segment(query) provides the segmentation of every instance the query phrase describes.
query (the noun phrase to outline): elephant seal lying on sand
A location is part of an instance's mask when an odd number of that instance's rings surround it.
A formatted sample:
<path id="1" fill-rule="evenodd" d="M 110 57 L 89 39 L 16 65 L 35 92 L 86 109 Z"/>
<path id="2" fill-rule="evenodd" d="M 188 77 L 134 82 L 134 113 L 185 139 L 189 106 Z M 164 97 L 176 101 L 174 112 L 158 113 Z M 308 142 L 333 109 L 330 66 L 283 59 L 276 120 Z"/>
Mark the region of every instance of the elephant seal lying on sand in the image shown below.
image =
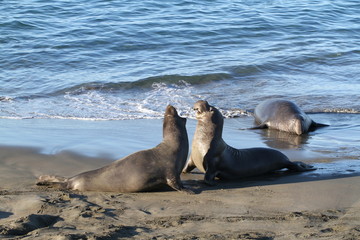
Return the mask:
<path id="1" fill-rule="evenodd" d="M 187 159 L 189 147 L 188 138 L 186 128 L 186 119 L 179 116 L 176 110 L 173 106 L 169 105 L 166 109 L 163 124 L 163 141 L 158 145 L 151 149 L 136 152 L 128 156 L 116 161 L 111 164 L 98 169 L 82 173 L 68 179 L 54 176 L 40 176 L 37 185 L 56 185 L 63 189 L 67 189 L 83 191 L 129 192 L 135 192 L 149 190 L 160 185 L 165 184 L 176 190 L 181 191 L 185 190 L 180 179 L 180 175 Z"/>
<path id="2" fill-rule="evenodd" d="M 259 148 L 237 149 L 230 146 L 222 139 L 223 123 L 224 123 L 222 114 L 214 107 L 209 105 L 207 101 L 201 100 L 195 103 L 194 108 L 196 112 L 196 118 L 198 121 L 193 139 L 191 156 L 183 172 L 189 172 L 196 167 L 201 171 L 205 173 L 205 182 L 210 185 L 215 184 L 215 177 L 222 179 L 236 179 L 260 175 L 280 169 L 287 168 L 291 170 L 301 172 L 315 169 L 311 166 L 301 162 L 292 162 L 282 153 L 276 150 L 268 148 Z"/>

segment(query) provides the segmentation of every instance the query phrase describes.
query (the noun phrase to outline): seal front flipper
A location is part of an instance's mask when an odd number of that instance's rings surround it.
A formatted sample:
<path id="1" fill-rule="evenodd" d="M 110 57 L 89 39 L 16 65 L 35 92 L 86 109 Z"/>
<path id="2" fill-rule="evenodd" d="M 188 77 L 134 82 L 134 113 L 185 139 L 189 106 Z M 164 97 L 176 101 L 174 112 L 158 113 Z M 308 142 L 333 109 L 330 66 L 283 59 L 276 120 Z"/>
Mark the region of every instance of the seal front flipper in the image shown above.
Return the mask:
<path id="1" fill-rule="evenodd" d="M 188 161 L 182 171 L 184 173 L 188 173 L 192 171 L 192 170 L 196 168 L 195 164 L 194 163 L 191 158 L 191 155 Z"/>
<path id="2" fill-rule="evenodd" d="M 216 185 L 215 176 L 216 178 L 216 173 L 214 173 L 210 171 L 206 171 L 204 179 L 204 181 L 207 185 L 214 186 Z"/>
<path id="3" fill-rule="evenodd" d="M 175 190 L 189 194 L 195 194 L 195 192 L 190 189 L 184 187 L 180 179 L 176 178 L 177 177 L 173 177 L 171 178 L 167 178 L 166 181 L 167 185 L 174 189 Z"/>
<path id="4" fill-rule="evenodd" d="M 217 185 L 216 184 L 215 178 L 217 174 L 217 169 L 216 165 L 219 160 L 218 158 L 212 158 L 208 157 L 211 156 L 210 151 L 205 155 L 204 159 L 205 169 L 206 169 L 204 179 L 205 183 L 211 186 Z"/>

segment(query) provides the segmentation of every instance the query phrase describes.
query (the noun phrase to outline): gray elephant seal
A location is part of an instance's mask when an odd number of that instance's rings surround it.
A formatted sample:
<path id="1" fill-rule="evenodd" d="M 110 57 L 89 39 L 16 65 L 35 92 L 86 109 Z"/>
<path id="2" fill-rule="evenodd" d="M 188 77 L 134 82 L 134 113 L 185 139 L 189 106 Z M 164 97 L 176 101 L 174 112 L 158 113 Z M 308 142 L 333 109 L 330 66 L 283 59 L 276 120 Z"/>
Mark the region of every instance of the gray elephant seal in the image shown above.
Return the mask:
<path id="1" fill-rule="evenodd" d="M 260 125 L 251 129 L 260 129 L 265 128 L 274 129 L 287 132 L 294 133 L 300 135 L 312 131 L 316 130 L 316 128 L 328 126 L 328 125 L 317 123 L 315 122 L 307 115 L 294 103 L 290 101 L 284 100 L 271 99 L 260 103 L 255 109 L 254 114 L 256 123 Z"/>
<path id="2" fill-rule="evenodd" d="M 163 141 L 158 145 L 151 149 L 136 152 L 99 169 L 94 170 L 82 173 L 68 179 L 54 176 L 40 176 L 37 185 L 58 185 L 60 188 L 83 191 L 125 192 L 134 192 L 150 190 L 161 185 L 166 184 L 172 188 L 179 191 L 185 190 L 180 179 L 180 175 L 187 159 L 189 147 L 188 138 L 186 128 L 186 119 L 179 116 L 175 108 L 169 105 L 166 109 L 163 124 Z"/>
<path id="3" fill-rule="evenodd" d="M 224 123 L 222 114 L 214 107 L 209 105 L 207 101 L 201 100 L 195 103 L 194 108 L 196 112 L 196 118 L 198 121 L 193 139 L 191 156 L 183 172 L 188 172 L 196 167 L 201 171 L 205 173 L 205 182 L 211 185 L 215 184 L 215 177 L 222 179 L 236 179 L 260 175 L 277 170 L 285 168 L 295 171 L 305 171 L 314 170 L 313 167 L 301 162 L 292 162 L 282 153 L 276 150 L 268 148 L 259 148 L 237 149 L 230 146 L 222 139 L 223 123 Z"/>

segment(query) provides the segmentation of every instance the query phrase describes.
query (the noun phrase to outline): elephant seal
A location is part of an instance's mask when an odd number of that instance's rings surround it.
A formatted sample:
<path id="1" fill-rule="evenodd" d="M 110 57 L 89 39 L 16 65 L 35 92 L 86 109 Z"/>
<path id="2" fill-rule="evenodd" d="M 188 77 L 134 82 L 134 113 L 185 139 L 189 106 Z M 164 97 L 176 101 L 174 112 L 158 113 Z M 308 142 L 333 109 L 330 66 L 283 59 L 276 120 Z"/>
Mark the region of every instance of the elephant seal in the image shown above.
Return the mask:
<path id="1" fill-rule="evenodd" d="M 271 99 L 260 103 L 255 109 L 254 114 L 256 123 L 260 125 L 251 129 L 261 129 L 265 128 L 274 129 L 287 132 L 294 133 L 299 135 L 316 130 L 316 128 L 328 126 L 328 125 L 317 123 L 315 122 L 306 114 L 294 103 L 287 100 L 283 100 Z"/>
<path id="2" fill-rule="evenodd" d="M 174 106 L 168 105 L 164 114 L 163 129 L 163 139 L 161 143 L 153 148 L 136 152 L 116 161 L 111 164 L 98 169 L 82 173 L 70 178 L 65 178 L 54 176 L 40 176 L 37 185 L 56 185 L 63 189 L 86 191 L 119 192 L 136 192 L 150 190 L 161 185 L 166 184 L 172 188 L 179 191 L 185 191 L 191 193 L 191 191 L 184 188 L 180 179 L 181 172 L 187 160 L 189 145 L 186 127 L 186 119 L 179 116 Z"/>
<path id="3" fill-rule="evenodd" d="M 226 144 L 222 137 L 223 126 L 224 122 L 222 114 L 214 107 L 209 105 L 207 101 L 201 100 L 195 103 L 194 108 L 196 112 L 196 118 L 198 121 L 193 139 L 191 155 L 188 162 L 183 171 L 188 172 L 197 167 L 200 171 L 205 173 L 204 179 L 207 184 L 211 185 L 215 184 L 215 177 L 222 179 L 237 179 L 260 175 L 285 168 L 294 171 L 304 171 L 315 170 L 312 166 L 299 162 L 291 162 L 282 152 L 269 148 L 258 148 L 236 149 Z"/>

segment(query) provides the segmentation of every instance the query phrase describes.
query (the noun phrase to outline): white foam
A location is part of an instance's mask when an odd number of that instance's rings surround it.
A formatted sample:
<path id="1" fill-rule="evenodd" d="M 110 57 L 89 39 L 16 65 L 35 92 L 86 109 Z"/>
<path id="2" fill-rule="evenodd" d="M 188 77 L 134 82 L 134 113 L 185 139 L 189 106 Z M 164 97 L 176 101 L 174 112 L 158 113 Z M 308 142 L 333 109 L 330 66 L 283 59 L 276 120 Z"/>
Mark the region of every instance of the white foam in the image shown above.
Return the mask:
<path id="1" fill-rule="evenodd" d="M 161 82 L 157 82 L 153 83 L 151 89 L 143 89 L 139 88 L 125 91 L 122 90 L 84 89 L 83 88 L 67 92 L 63 95 L 44 98 L 20 99 L 14 99 L 7 101 L 0 101 L 0 118 L 15 119 L 44 118 L 90 120 L 113 120 L 148 119 L 158 119 L 163 117 L 164 110 L 168 104 L 173 105 L 178 111 L 181 116 L 194 119 L 193 103 L 201 99 L 208 100 L 210 104 L 216 106 L 221 112 L 225 118 L 232 118 L 252 115 L 249 111 L 237 108 L 236 100 L 232 100 L 224 101 L 222 95 L 218 99 L 211 90 L 209 86 L 203 89 L 196 85 L 194 86 L 185 81 L 181 80 L 176 83 L 168 84 Z M 357 109 L 348 108 L 336 108 L 316 111 L 316 112 L 347 113 L 360 113 Z M 228 105 L 229 101 L 234 102 L 233 105 Z"/>
<path id="2" fill-rule="evenodd" d="M 323 112 L 328 113 L 343 113 L 358 114 L 360 113 L 360 111 L 350 108 L 337 108 L 339 109 L 333 108 L 335 109 L 324 109 Z"/>

